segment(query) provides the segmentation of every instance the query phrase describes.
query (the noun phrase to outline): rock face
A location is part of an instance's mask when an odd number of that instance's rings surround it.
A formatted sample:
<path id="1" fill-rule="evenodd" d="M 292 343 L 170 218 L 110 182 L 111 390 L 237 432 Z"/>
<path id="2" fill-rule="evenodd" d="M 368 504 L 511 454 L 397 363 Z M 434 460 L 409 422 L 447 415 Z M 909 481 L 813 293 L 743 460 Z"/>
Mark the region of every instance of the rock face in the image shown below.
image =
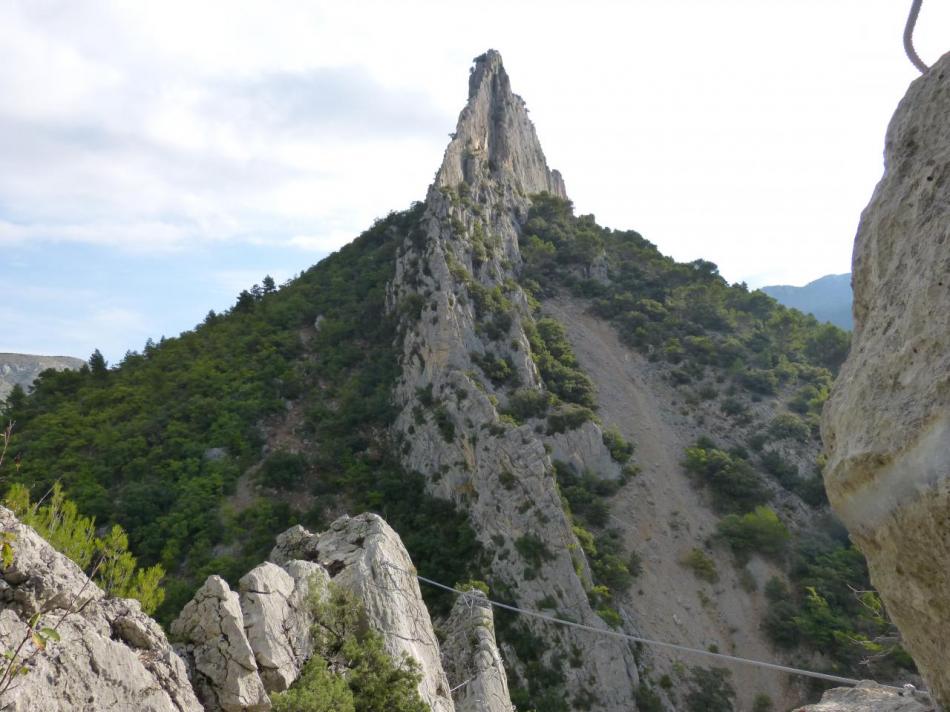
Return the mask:
<path id="1" fill-rule="evenodd" d="M 934 708 L 925 697 L 911 690 L 903 692 L 880 686 L 873 682 L 866 681 L 853 688 L 835 688 L 825 692 L 820 703 L 799 708 L 794 712 L 931 712 Z"/>
<path id="2" fill-rule="evenodd" d="M 244 630 L 244 620 L 238 594 L 230 590 L 226 582 L 218 576 L 210 576 L 173 623 L 170 632 L 176 638 L 188 641 L 183 651 L 195 671 L 192 677 L 197 692 L 206 710 L 230 712 L 265 712 L 270 709 L 270 702 L 258 672 L 255 656 Z"/>
<path id="3" fill-rule="evenodd" d="M 353 592 L 364 605 L 369 626 L 382 635 L 386 650 L 396 661 L 406 654 L 418 662 L 423 676 L 419 688 L 420 695 L 434 712 L 453 712 L 454 708 L 440 658 L 440 648 L 427 610 L 423 602 L 411 560 L 398 535 L 377 515 L 363 514 L 356 517 L 343 517 L 335 521 L 327 532 L 312 534 L 298 525 L 279 536 L 270 559 L 279 566 L 298 559 L 302 563 L 315 562 L 327 571 L 335 583 Z"/>
<path id="4" fill-rule="evenodd" d="M 60 554 L 30 528 L 20 523 L 10 511 L 0 506 L 0 531 L 13 536 L 14 563 L 3 570 L 0 585 L 0 648 L 13 651 L 28 634 L 27 621 L 35 612 L 44 611 L 38 626 L 56 628 L 61 640 L 49 643 L 46 650 L 33 655 L 35 648 L 29 641 L 22 650 L 30 658 L 28 674 L 20 677 L 0 698 L 0 708 L 14 712 L 41 710 L 52 712 L 114 710 L 139 710 L 143 712 L 201 712 L 202 708 L 192 690 L 183 661 L 176 655 L 158 624 L 142 612 L 137 601 L 107 598 L 72 561 Z"/>
<path id="5" fill-rule="evenodd" d="M 403 317 L 402 374 L 394 395 L 401 410 L 393 430 L 403 444 L 403 465 L 428 476 L 431 491 L 465 508 L 480 539 L 493 554 L 493 585 L 506 585 L 520 604 L 530 608 L 546 597 L 587 625 L 607 628 L 588 603 L 589 568 L 561 504 L 544 436 L 529 424 L 515 426 L 499 416 L 511 396 L 510 383 L 517 382 L 522 390 L 541 392 L 544 388 L 533 360 L 527 331 L 534 326 L 528 299 L 514 278 L 521 261 L 518 239 L 533 193 L 546 191 L 565 198 L 564 184 L 557 172 L 549 170 L 523 101 L 512 93 L 499 53 L 490 51 L 476 59 L 469 86 L 469 100 L 428 195 L 421 225 L 400 249 L 389 295 L 389 308 L 407 313 L 406 304 L 423 304 L 419 318 Z M 632 649 L 619 641 L 562 630 L 543 661 L 564 676 L 565 694 L 608 712 L 631 709 L 638 678 Z M 598 472 L 597 462 L 607 457 L 596 425 L 583 441 L 557 443 L 560 448 L 589 459 L 585 467 L 602 476 L 617 476 L 618 472 Z M 554 651 L 576 649 L 582 665 L 571 668 Z M 543 541 L 544 555 L 526 558 L 524 542 Z M 549 639 L 553 634 L 548 625 L 527 621 L 532 633 Z M 493 364 L 499 367 L 506 383 L 490 376 Z M 520 666 L 512 654 L 508 660 L 517 673 Z"/>
<path id="6" fill-rule="evenodd" d="M 465 596 L 458 598 L 444 626 L 446 637 L 443 646 L 443 664 L 450 683 L 455 691 L 453 695 L 456 712 L 515 712 L 510 700 L 505 669 L 495 637 L 492 609 L 484 593 L 472 589 Z"/>
<path id="7" fill-rule="evenodd" d="M 43 356 L 7 353 L 0 353 L 0 401 L 4 400 L 12 390 L 14 385 L 19 385 L 26 390 L 42 371 L 49 369 L 64 370 L 71 369 L 75 370 L 80 368 L 86 363 L 82 360 L 77 358 L 61 356 Z"/>
<path id="8" fill-rule="evenodd" d="M 885 172 L 860 220 L 853 257 L 855 331 L 850 355 L 839 376 L 824 415 L 823 434 L 829 453 L 826 484 L 831 502 L 868 559 L 872 579 L 933 692 L 943 705 L 950 706 L 950 669 L 945 658 L 950 632 L 950 349 L 950 122 L 950 58 L 948 54 L 911 85 L 889 126 L 886 142 Z"/>

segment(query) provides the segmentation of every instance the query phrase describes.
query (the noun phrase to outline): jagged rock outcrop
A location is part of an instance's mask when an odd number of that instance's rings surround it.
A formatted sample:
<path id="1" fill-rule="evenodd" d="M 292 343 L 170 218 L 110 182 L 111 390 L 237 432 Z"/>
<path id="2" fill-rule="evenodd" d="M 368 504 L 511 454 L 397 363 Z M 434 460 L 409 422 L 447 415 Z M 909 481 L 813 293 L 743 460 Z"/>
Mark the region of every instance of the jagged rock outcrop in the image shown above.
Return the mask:
<path id="1" fill-rule="evenodd" d="M 884 687 L 869 681 L 865 681 L 853 688 L 834 688 L 824 693 L 821 702 L 796 709 L 795 712 L 931 712 L 935 709 L 929 702 L 927 698 L 911 689 L 904 691 L 899 691 L 889 687 Z"/>
<path id="2" fill-rule="evenodd" d="M 269 562 L 260 565 L 239 580 L 240 604 L 244 619 L 244 630 L 255 658 L 264 687 L 269 692 L 286 690 L 299 676 L 302 667 L 313 651 L 310 629 L 313 622 L 308 603 L 310 592 L 315 584 L 319 591 L 325 591 L 329 577 L 324 568 L 311 562 L 295 560 L 287 562 L 283 568 Z"/>
<path id="3" fill-rule="evenodd" d="M 82 360 L 77 358 L 61 356 L 44 356 L 9 353 L 0 353 L 0 401 L 5 400 L 16 384 L 27 390 L 41 372 L 48 369 L 62 370 L 79 369 L 86 363 Z"/>
<path id="4" fill-rule="evenodd" d="M 456 712 L 513 712 L 514 708 L 510 699 L 505 668 L 496 642 L 492 609 L 484 593 L 473 589 L 457 599 L 448 618 L 444 623 L 445 639 L 443 645 L 443 665 L 450 684 L 455 691 L 453 695 Z"/>
<path id="5" fill-rule="evenodd" d="M 867 557 L 872 580 L 935 696 L 950 707 L 950 667 L 945 656 L 950 638 L 950 354 L 950 121 L 950 55 L 945 56 L 910 86 L 887 130 L 884 175 L 861 219 L 854 248 L 853 269 L 855 327 L 850 356 L 841 371 L 824 414 L 823 434 L 829 453 L 825 484 L 832 504 Z"/>
<path id="6" fill-rule="evenodd" d="M 429 614 L 423 602 L 411 560 L 398 535 L 381 517 L 373 514 L 364 514 L 354 517 L 342 517 L 334 522 L 327 532 L 312 534 L 299 525 L 280 535 L 270 557 L 275 564 L 283 565 L 294 560 L 318 563 L 326 570 L 335 583 L 353 592 L 363 604 L 369 626 L 382 635 L 386 650 L 396 661 L 406 654 L 419 663 L 422 677 L 419 687 L 420 696 L 436 712 L 454 712 L 447 679 L 441 665 L 439 644 L 434 632 Z"/>
<path id="7" fill-rule="evenodd" d="M 270 702 L 259 674 L 254 653 L 245 634 L 244 621 L 238 593 L 231 591 L 227 583 L 218 576 L 210 576 L 172 624 L 170 631 L 175 638 L 186 642 L 180 649 L 193 670 L 192 679 L 196 691 L 206 710 L 230 712 L 265 712 L 270 709 Z"/>
<path id="8" fill-rule="evenodd" d="M 0 506 L 0 532 L 12 536 L 13 564 L 3 569 L 0 581 L 0 648 L 9 652 L 29 636 L 28 621 L 34 613 L 43 612 L 38 627 L 55 628 L 61 640 L 49 643 L 45 651 L 34 654 L 34 643 L 26 642 L 21 654 L 29 658 L 28 671 L 0 696 L 0 709 L 16 712 L 39 710 L 46 712 L 97 712 L 101 710 L 136 710 L 142 712 L 201 712 L 202 708 L 189 685 L 185 664 L 175 653 L 158 624 L 142 612 L 137 601 L 108 598 L 71 560 L 59 553 L 29 527 L 21 524 L 9 510 Z"/>
<path id="9" fill-rule="evenodd" d="M 480 539 L 493 554 L 493 583 L 507 586 L 519 602 L 529 607 L 550 599 L 588 625 L 607 628 L 588 603 L 589 569 L 561 504 L 543 434 L 530 424 L 516 426 L 499 418 L 516 382 L 520 389 L 543 390 L 527 334 L 533 323 L 529 300 L 513 278 L 522 261 L 517 240 L 533 194 L 543 191 L 567 197 L 560 175 L 549 169 L 523 101 L 512 93 L 499 53 L 491 51 L 476 59 L 470 80 L 468 101 L 428 196 L 421 224 L 400 250 L 389 296 L 390 308 L 408 313 L 407 304 L 423 304 L 418 320 L 404 319 L 402 374 L 394 396 L 401 410 L 393 430 L 403 445 L 404 466 L 427 475 L 433 493 L 453 500 L 467 510 Z M 542 623 L 526 622 L 533 632 L 553 641 L 543 661 L 565 678 L 565 694 L 607 712 L 631 709 L 638 678 L 632 649 L 620 641 L 569 631 L 554 632 Z M 581 664 L 574 668 L 563 663 L 563 650 L 576 650 Z M 532 558 L 523 542 L 543 541 L 544 550 Z M 595 461 L 585 467 L 602 476 L 617 476 L 617 472 L 599 473 Z"/>

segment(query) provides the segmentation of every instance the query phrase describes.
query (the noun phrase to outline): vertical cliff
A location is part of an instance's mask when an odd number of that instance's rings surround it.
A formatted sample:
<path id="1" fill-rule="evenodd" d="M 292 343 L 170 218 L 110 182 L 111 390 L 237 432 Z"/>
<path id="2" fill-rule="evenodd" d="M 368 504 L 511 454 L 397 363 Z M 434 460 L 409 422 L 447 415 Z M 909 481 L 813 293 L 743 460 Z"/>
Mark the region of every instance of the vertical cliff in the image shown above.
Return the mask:
<path id="1" fill-rule="evenodd" d="M 564 183 L 557 172 L 549 169 L 522 99 L 512 93 L 499 53 L 491 51 L 476 59 L 470 79 L 468 101 L 427 198 L 421 226 L 401 248 L 389 298 L 390 307 L 403 313 L 404 340 L 401 377 L 394 392 L 400 412 L 394 427 L 406 467 L 427 475 L 432 492 L 451 499 L 468 511 L 477 534 L 491 554 L 492 584 L 529 608 L 547 600 L 589 626 L 607 628 L 589 603 L 590 572 L 555 485 L 546 432 L 502 415 L 516 393 L 528 398 L 546 393 L 528 338 L 534 327 L 530 301 L 514 279 L 521 262 L 518 237 L 529 207 L 529 196 L 542 191 L 566 198 Z M 522 624 L 546 641 L 540 664 L 565 686 L 563 696 L 574 706 L 590 705 L 599 710 L 630 710 L 638 678 L 632 649 L 619 641 L 533 623 Z M 596 425 L 588 422 L 578 434 L 591 442 L 588 448 L 567 447 L 584 452 L 584 458 L 608 460 Z M 524 660 L 505 660 L 523 673 Z"/>
<path id="2" fill-rule="evenodd" d="M 950 638 L 950 236 L 950 58 L 948 54 L 912 84 L 890 123 L 886 139 L 885 172 L 860 220 L 853 257 L 855 327 L 851 353 L 839 376 L 824 415 L 823 432 L 829 455 L 826 484 L 832 504 L 869 560 L 871 576 L 916 661 L 940 702 L 950 706 L 950 669 L 945 658 Z"/>

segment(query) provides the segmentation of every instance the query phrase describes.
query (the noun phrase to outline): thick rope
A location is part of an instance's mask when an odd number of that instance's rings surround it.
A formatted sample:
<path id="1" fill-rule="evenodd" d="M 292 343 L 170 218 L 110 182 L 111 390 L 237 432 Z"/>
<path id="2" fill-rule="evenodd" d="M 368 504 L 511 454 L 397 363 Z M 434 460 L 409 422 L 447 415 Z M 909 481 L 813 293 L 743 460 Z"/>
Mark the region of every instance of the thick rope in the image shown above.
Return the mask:
<path id="1" fill-rule="evenodd" d="M 689 654 L 708 657 L 724 661 L 755 666 L 795 675 L 799 675 L 847 685 L 856 686 L 860 684 L 860 680 L 797 668 L 693 648 L 672 643 L 653 640 L 617 631 L 591 626 L 520 608 L 492 600 L 487 598 L 488 603 L 495 607 L 560 625 L 588 631 L 597 634 L 652 646 L 666 648 Z M 416 578 L 424 583 L 464 597 L 465 592 L 387 563 L 386 565 Z M 891 685 L 881 685 L 881 687 L 904 693 L 905 688 Z M 927 695 L 926 691 L 916 690 L 916 694 Z"/>
<path id="2" fill-rule="evenodd" d="M 913 34 L 922 4 L 922 0 L 912 0 L 910 12 L 904 31 L 903 38 L 904 49 L 909 59 L 921 73 L 926 73 L 929 68 L 921 59 L 917 53 L 913 45 Z"/>

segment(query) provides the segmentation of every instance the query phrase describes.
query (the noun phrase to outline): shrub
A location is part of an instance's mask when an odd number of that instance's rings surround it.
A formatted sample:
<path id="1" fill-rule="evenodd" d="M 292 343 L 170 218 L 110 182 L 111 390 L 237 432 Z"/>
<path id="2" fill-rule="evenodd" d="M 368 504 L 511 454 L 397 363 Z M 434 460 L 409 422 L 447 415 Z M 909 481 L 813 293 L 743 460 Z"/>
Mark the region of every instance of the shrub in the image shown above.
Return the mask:
<path id="1" fill-rule="evenodd" d="M 527 562 L 535 568 L 539 567 L 543 562 L 553 559 L 554 555 L 543 540 L 536 535 L 528 533 L 515 540 L 514 545 L 516 549 Z"/>
<path id="2" fill-rule="evenodd" d="M 553 435 L 577 429 L 586 422 L 594 419 L 594 414 L 590 409 L 579 405 L 571 404 L 566 404 L 561 406 L 548 416 L 547 423 L 547 435 Z"/>
<path id="3" fill-rule="evenodd" d="M 269 456 L 262 465 L 259 474 L 260 482 L 268 487 L 288 489 L 298 486 L 307 469 L 307 459 L 301 454 L 279 451 Z"/>
<path id="4" fill-rule="evenodd" d="M 685 469 L 696 477 L 700 483 L 709 486 L 713 493 L 713 503 L 719 511 L 744 511 L 769 500 L 769 494 L 756 473 L 746 460 L 736 455 L 725 452 L 716 448 L 707 440 L 700 440 L 695 447 L 687 449 L 684 464 Z"/>
<path id="5" fill-rule="evenodd" d="M 507 407 L 504 412 L 511 415 L 517 422 L 523 422 L 532 418 L 541 418 L 546 415 L 550 401 L 550 395 L 538 389 L 522 388 L 510 396 Z"/>
<path id="6" fill-rule="evenodd" d="M 486 376 L 491 380 L 494 385 L 499 386 L 504 384 L 513 385 L 517 383 L 517 373 L 514 368 L 514 365 L 509 358 L 500 358 L 492 354 L 486 354 L 482 355 L 474 353 L 471 356 L 472 360 L 477 364 Z"/>
<path id="7" fill-rule="evenodd" d="M 434 417 L 436 424 L 443 439 L 448 443 L 453 442 L 455 433 L 455 426 L 447 409 L 444 404 L 440 404 L 434 411 Z"/>
<path id="8" fill-rule="evenodd" d="M 580 370 L 563 326 L 555 320 L 543 317 L 533 324 L 527 322 L 524 326 L 531 348 L 531 355 L 547 388 L 564 401 L 589 408 L 596 407 L 596 397 L 593 384 L 587 375 Z"/>
<path id="9" fill-rule="evenodd" d="M 764 693 L 758 693 L 753 701 L 752 712 L 770 712 L 774 709 L 772 700 L 770 696 Z"/>
<path id="10" fill-rule="evenodd" d="M 146 614 L 152 614 L 165 599 L 165 590 L 159 586 L 166 573 L 159 564 L 146 569 L 137 568 L 137 560 L 128 550 L 128 537 L 121 526 L 115 524 L 101 537 L 96 536 L 95 519 L 79 514 L 77 506 L 65 496 L 58 482 L 53 485 L 44 506 L 31 505 L 29 491 L 21 484 L 13 484 L 6 495 L 6 503 L 22 522 L 31 527 L 57 550 L 72 560 L 82 569 L 94 568 L 93 580 L 110 596 L 136 599 L 141 603 L 142 609 Z"/>
<path id="11" fill-rule="evenodd" d="M 274 710 L 278 712 L 333 712 L 337 710 L 359 712 L 427 712 L 429 708 L 419 696 L 417 687 L 421 678 L 418 663 L 406 655 L 396 663 L 386 651 L 381 636 L 367 627 L 362 605 L 353 593 L 331 582 L 327 591 L 315 576 L 311 582 L 307 602 L 314 620 L 311 632 L 314 642 L 314 654 L 305 665 L 300 677 L 289 690 L 271 695 Z"/>
<path id="12" fill-rule="evenodd" d="M 809 438 L 811 432 L 809 426 L 798 416 L 792 413 L 785 413 L 777 416 L 772 420 L 769 426 L 768 431 L 771 436 L 779 440 L 788 439 L 804 442 Z"/>
<path id="13" fill-rule="evenodd" d="M 728 680 L 730 674 L 728 670 L 721 668 L 706 669 L 702 668 L 693 668 L 690 680 L 691 690 L 686 696 L 686 709 L 690 712 L 733 712 L 736 694 L 733 686 Z"/>
<path id="14" fill-rule="evenodd" d="M 772 371 L 753 369 L 749 369 L 740 376 L 739 381 L 745 388 L 751 392 L 762 395 L 775 395 L 778 384 L 778 380 L 776 376 Z"/>
<path id="15" fill-rule="evenodd" d="M 608 449 L 613 459 L 621 465 L 626 464 L 632 456 L 634 451 L 634 445 L 625 440 L 616 428 L 611 428 L 603 431 L 602 439 L 604 444 Z"/>
<path id="16" fill-rule="evenodd" d="M 753 511 L 742 515 L 733 514 L 725 517 L 717 525 L 717 535 L 725 541 L 737 556 L 745 557 L 754 552 L 758 552 L 775 557 L 780 555 L 784 552 L 790 537 L 789 531 L 770 507 L 760 506 Z"/>
<path id="17" fill-rule="evenodd" d="M 719 578 L 714 561 L 699 548 L 694 548 L 681 559 L 680 563 L 684 566 L 692 570 L 695 575 L 699 578 L 710 583 L 714 583 L 718 582 Z"/>

